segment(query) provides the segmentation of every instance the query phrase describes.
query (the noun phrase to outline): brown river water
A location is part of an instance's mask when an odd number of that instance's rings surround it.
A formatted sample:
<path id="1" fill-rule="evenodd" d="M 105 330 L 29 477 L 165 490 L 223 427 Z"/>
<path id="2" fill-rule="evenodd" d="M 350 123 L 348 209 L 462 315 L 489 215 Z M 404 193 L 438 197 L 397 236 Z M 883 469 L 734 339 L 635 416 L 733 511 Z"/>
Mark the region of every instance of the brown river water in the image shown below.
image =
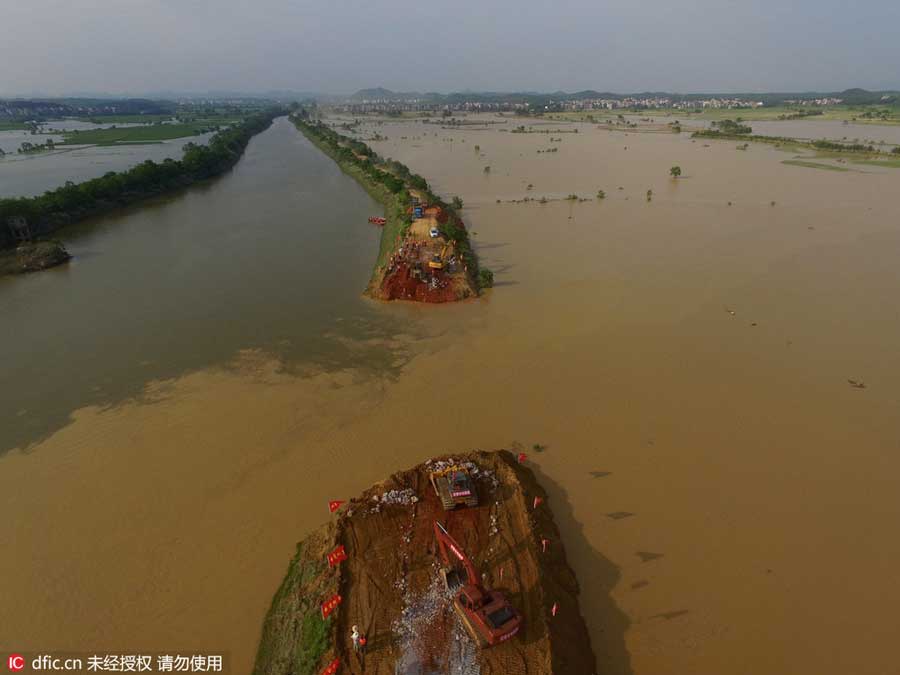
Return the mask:
<path id="1" fill-rule="evenodd" d="M 582 605 L 603 673 L 883 674 L 895 670 L 893 608 L 900 601 L 897 474 L 900 469 L 900 313 L 897 309 L 900 171 L 869 167 L 841 173 L 780 163 L 791 156 L 764 145 L 737 152 L 733 143 L 702 143 L 681 135 L 609 132 L 578 124 L 579 134 L 509 134 L 503 128 L 448 130 L 412 121 L 369 127 L 390 138 L 371 145 L 426 176 L 442 195 L 459 194 L 482 261 L 495 271 L 497 287 L 481 300 L 444 307 L 374 304 L 359 298 L 376 251 L 378 233 L 365 223 L 372 201 L 282 120 L 255 140 L 234 172 L 210 186 L 79 229 L 66 239 L 77 258 L 69 268 L 0 283 L 0 397 L 0 491 L 4 515 L 0 527 L 0 647 L 20 650 L 227 651 L 238 673 L 250 670 L 262 619 L 298 539 L 327 518 L 326 500 L 349 497 L 387 474 L 442 451 L 523 446 L 546 486 L 582 589 Z M 505 204 L 525 196 L 592 196 L 604 189 L 604 201 Z M 685 172 L 676 182 L 667 173 L 675 163 Z"/>

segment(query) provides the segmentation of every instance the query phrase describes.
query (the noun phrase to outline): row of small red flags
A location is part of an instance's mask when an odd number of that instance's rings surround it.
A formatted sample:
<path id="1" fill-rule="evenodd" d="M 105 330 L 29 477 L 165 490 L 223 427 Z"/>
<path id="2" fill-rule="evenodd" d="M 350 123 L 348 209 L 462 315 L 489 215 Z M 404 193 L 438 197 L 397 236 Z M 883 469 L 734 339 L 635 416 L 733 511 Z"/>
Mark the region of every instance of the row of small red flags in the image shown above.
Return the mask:
<path id="1" fill-rule="evenodd" d="M 336 674 L 340 664 L 340 660 L 336 658 L 336 659 L 329 664 L 322 672 L 321 670 L 321 675 L 334 675 Z"/>

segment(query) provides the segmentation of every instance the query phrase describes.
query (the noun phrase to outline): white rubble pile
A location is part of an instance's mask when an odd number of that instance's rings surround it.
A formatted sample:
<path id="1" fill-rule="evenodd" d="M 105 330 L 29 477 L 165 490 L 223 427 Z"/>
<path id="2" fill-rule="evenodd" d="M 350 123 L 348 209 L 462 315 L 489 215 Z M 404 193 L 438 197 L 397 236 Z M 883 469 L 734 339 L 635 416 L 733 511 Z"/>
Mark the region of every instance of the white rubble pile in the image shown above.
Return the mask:
<path id="1" fill-rule="evenodd" d="M 413 489 L 407 488 L 402 490 L 391 490 L 386 492 L 381 495 L 373 495 L 372 498 L 373 505 L 372 512 L 380 512 L 381 506 L 394 505 L 412 505 L 418 503 L 418 497 Z"/>
<path id="2" fill-rule="evenodd" d="M 395 671 L 399 675 L 431 675 L 424 669 L 422 649 L 428 646 L 421 643 L 422 635 L 426 633 L 428 627 L 450 609 L 450 594 L 437 573 L 424 593 L 414 596 L 409 590 L 406 584 L 402 584 L 404 607 L 400 616 L 392 625 L 392 629 L 397 638 L 401 651 Z"/>

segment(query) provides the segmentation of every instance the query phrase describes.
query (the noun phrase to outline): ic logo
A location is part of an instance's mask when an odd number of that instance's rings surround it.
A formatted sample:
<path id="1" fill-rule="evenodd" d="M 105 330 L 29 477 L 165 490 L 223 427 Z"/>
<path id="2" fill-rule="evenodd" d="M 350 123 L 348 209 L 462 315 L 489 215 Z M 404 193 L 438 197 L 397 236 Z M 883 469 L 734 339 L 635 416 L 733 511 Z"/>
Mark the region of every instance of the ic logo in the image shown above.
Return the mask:
<path id="1" fill-rule="evenodd" d="M 8 667 L 10 671 L 15 672 L 21 671 L 25 665 L 25 660 L 23 656 L 19 654 L 13 654 L 8 657 Z"/>

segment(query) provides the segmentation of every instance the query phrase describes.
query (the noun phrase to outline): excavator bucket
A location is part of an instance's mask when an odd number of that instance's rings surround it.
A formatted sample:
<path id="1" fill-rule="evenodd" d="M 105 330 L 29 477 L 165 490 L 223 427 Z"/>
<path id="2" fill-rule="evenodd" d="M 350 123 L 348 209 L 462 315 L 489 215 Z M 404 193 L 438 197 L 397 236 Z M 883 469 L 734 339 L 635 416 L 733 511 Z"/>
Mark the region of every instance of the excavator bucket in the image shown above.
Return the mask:
<path id="1" fill-rule="evenodd" d="M 444 568 L 442 570 L 443 580 L 448 591 L 453 592 L 459 589 L 465 582 L 465 576 L 457 569 L 452 569 Z"/>

